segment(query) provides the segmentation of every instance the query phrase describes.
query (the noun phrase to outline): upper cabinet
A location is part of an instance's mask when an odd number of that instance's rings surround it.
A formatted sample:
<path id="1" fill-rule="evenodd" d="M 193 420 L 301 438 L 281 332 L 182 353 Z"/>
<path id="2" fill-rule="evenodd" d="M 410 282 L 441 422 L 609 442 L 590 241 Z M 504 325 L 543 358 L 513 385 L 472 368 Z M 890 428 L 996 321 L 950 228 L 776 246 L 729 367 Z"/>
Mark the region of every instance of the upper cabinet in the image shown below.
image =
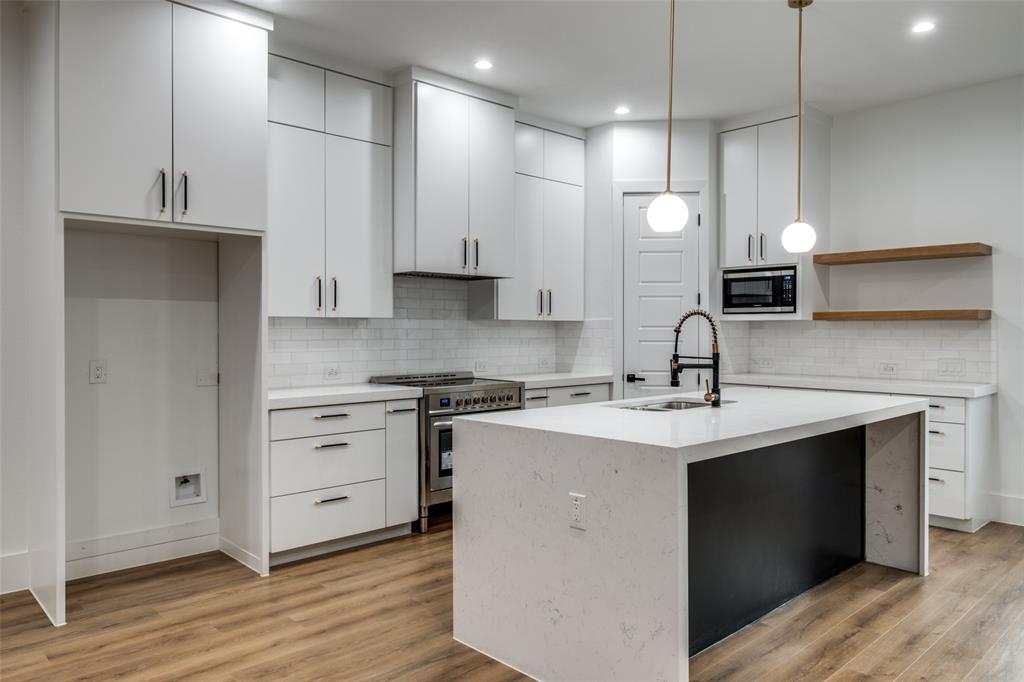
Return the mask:
<path id="1" fill-rule="evenodd" d="M 393 316 L 392 175 L 392 148 L 381 141 L 390 139 L 391 88 L 275 56 L 271 60 L 270 135 L 267 244 L 269 316 L 386 318 Z M 315 110 L 318 100 L 322 114 L 326 110 L 326 133 L 316 129 Z"/>
<path id="2" fill-rule="evenodd" d="M 796 218 L 797 119 L 793 117 L 720 133 L 721 185 L 720 209 L 722 230 L 720 263 L 722 267 L 739 267 L 796 263 L 799 255 L 786 252 L 781 243 L 781 232 Z M 829 193 L 829 127 L 819 116 L 804 115 L 803 218 L 814 226 L 818 234 L 817 250 L 827 245 Z"/>
<path id="3" fill-rule="evenodd" d="M 266 222 L 266 189 L 267 33 L 262 29 L 176 4 L 164 2 L 134 3 L 102 1 L 61 3 L 60 20 L 59 79 L 60 112 L 60 209 L 65 211 L 246 229 L 263 229 Z"/>
<path id="4" fill-rule="evenodd" d="M 515 247 L 509 253 L 514 255 L 515 272 L 511 278 L 476 284 L 470 290 L 471 316 L 507 320 L 584 320 L 584 143 L 582 139 L 521 123 L 515 123 Z"/>
<path id="5" fill-rule="evenodd" d="M 514 170 L 515 164 L 514 111 L 508 106 L 426 82 L 412 80 L 396 89 L 395 161 L 395 272 L 419 272 L 482 278 L 514 276 L 515 264 L 511 255 L 514 248 Z"/>

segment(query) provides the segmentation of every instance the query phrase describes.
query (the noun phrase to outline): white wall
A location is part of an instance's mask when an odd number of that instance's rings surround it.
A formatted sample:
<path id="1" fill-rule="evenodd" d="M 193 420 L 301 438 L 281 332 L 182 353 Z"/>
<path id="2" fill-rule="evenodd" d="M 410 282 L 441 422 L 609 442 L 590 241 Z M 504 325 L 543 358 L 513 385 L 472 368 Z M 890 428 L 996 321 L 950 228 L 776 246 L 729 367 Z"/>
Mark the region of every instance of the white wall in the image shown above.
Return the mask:
<path id="1" fill-rule="evenodd" d="M 146 533 L 218 517 L 218 387 L 197 385 L 197 373 L 218 373 L 218 246 L 214 241 L 69 230 L 65 237 L 66 284 L 67 508 L 68 559 L 73 562 L 109 549 L 113 537 L 132 536 L 117 545 L 120 551 L 151 544 Z M 170 507 L 173 475 L 202 471 L 207 502 Z M 89 361 L 106 360 L 108 376 L 106 384 L 89 384 Z"/>
<path id="2" fill-rule="evenodd" d="M 816 374 L 877 375 L 877 361 L 896 361 L 900 377 L 969 381 L 995 380 L 999 386 L 997 409 L 998 458 L 994 490 L 1000 520 L 1024 524 L 1024 77 L 1016 77 L 835 116 L 832 135 L 831 236 L 834 251 L 982 240 L 995 248 L 992 258 L 838 267 L 831 268 L 831 305 L 832 309 L 992 307 L 992 322 L 840 323 L 759 323 L 751 325 L 751 370 Z M 953 377 L 938 375 L 938 362 L 944 358 L 964 360 L 964 374 Z M 808 356 L 811 361 L 780 366 L 794 355 Z"/>

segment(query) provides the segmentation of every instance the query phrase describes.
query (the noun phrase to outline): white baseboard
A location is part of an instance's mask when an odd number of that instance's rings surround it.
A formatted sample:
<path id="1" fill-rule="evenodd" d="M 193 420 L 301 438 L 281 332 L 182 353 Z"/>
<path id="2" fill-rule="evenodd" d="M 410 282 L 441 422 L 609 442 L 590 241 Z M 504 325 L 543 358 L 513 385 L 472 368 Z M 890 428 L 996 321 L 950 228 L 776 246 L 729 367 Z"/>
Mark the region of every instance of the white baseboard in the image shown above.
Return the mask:
<path id="1" fill-rule="evenodd" d="M 411 534 L 412 524 L 408 523 L 393 527 L 309 546 L 276 553 L 271 555 L 270 560 L 271 567 L 294 561 L 300 560 L 389 539 Z"/>
<path id="2" fill-rule="evenodd" d="M 71 580 L 197 554 L 219 550 L 219 534 L 209 534 L 146 546 L 122 550 L 111 553 L 66 561 L 66 579 Z"/>
<path id="3" fill-rule="evenodd" d="M 991 495 L 994 514 L 993 520 L 1004 523 L 1024 526 L 1024 497 L 1020 496 L 995 494 Z"/>
<path id="4" fill-rule="evenodd" d="M 262 559 L 223 537 L 220 537 L 219 546 L 220 551 L 263 577 L 269 574 Z"/>
<path id="5" fill-rule="evenodd" d="M 971 533 L 975 533 L 990 522 L 988 520 L 976 519 L 963 520 L 934 515 L 929 515 L 929 525 L 956 531 Z"/>
<path id="6" fill-rule="evenodd" d="M 4 594 L 28 589 L 28 550 L 23 551 L 0 555 L 0 594 Z"/>
<path id="7" fill-rule="evenodd" d="M 219 534 L 220 523 L 217 517 L 200 520 L 139 531 L 83 540 L 69 541 L 66 546 L 66 558 L 68 562 L 131 550 L 209 535 Z"/>

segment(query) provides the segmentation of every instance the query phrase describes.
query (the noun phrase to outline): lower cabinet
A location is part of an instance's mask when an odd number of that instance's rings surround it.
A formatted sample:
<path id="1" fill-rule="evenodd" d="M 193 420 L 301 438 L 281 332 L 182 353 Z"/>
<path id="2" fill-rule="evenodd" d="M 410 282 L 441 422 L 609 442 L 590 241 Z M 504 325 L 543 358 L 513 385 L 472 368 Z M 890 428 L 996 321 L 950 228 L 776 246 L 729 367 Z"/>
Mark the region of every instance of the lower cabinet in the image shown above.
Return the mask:
<path id="1" fill-rule="evenodd" d="M 410 523 L 418 518 L 418 409 L 416 399 L 275 410 L 270 413 L 270 502 L 271 552 L 276 553 Z"/>
<path id="2" fill-rule="evenodd" d="M 600 383 L 596 384 L 590 384 L 537 389 L 527 389 L 524 394 L 524 409 L 531 409 L 545 407 L 555 407 L 568 405 L 607 401 L 611 399 L 611 385 L 607 383 Z"/>

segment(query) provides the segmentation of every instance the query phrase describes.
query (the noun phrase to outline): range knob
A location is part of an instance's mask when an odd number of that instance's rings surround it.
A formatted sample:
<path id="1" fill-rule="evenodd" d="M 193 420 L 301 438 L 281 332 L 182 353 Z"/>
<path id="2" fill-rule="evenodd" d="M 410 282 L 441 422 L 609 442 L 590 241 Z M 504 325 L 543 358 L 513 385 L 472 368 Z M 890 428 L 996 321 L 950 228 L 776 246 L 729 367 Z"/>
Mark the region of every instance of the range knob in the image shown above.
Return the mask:
<path id="1" fill-rule="evenodd" d="M 495 395 L 491 395 L 489 399 L 490 402 L 493 403 L 497 402 L 497 396 Z"/>
<path id="2" fill-rule="evenodd" d="M 473 403 L 475 404 L 479 404 L 480 402 L 480 397 L 474 397 L 473 399 Z"/>
<path id="3" fill-rule="evenodd" d="M 459 398 L 455 401 L 456 407 L 461 407 L 463 404 L 463 399 Z"/>

